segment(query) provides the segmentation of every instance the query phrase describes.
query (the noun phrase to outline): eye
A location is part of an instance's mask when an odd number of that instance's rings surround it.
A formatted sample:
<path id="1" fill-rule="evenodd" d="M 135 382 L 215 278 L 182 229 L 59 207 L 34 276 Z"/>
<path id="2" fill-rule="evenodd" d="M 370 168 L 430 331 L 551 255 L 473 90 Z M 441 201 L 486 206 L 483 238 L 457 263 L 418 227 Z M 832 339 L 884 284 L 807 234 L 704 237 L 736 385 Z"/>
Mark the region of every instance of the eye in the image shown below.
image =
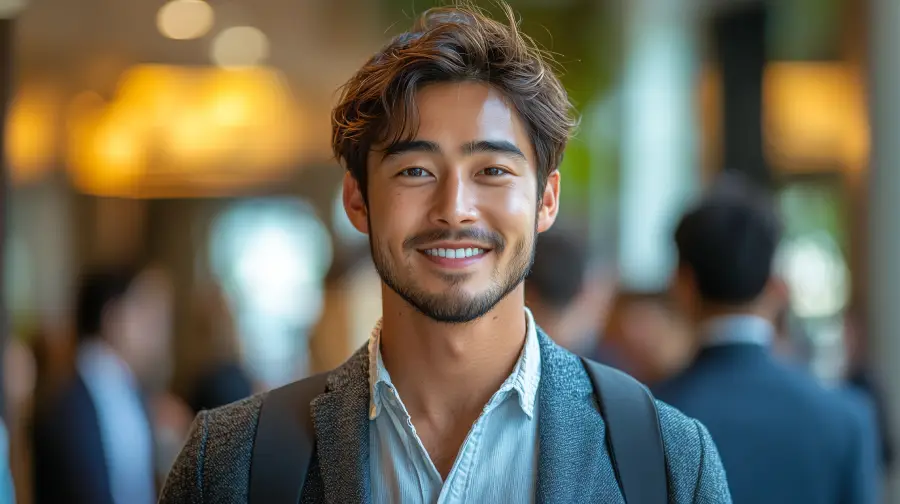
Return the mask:
<path id="1" fill-rule="evenodd" d="M 482 170 L 482 174 L 491 177 L 496 177 L 504 175 L 510 172 L 498 167 L 489 167 Z"/>
<path id="2" fill-rule="evenodd" d="M 419 167 L 411 167 L 400 171 L 398 175 L 404 177 L 416 178 L 421 177 L 425 177 L 430 174 L 423 168 Z"/>

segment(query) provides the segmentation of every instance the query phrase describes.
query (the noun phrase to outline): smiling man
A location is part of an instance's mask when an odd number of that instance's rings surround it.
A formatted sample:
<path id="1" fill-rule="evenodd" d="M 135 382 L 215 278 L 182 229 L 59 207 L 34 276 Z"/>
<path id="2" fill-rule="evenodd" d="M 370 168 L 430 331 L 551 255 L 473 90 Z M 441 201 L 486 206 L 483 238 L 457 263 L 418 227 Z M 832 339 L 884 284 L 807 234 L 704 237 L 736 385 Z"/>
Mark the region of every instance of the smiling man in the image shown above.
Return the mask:
<path id="1" fill-rule="evenodd" d="M 524 303 L 523 280 L 531 265 L 538 235 L 552 226 L 559 208 L 559 163 L 575 121 L 566 92 L 552 70 L 549 58 L 520 33 L 510 10 L 504 25 L 468 8 L 443 8 L 426 12 L 409 33 L 402 34 L 371 58 L 347 83 L 333 115 L 333 147 L 347 171 L 343 184 L 344 206 L 353 225 L 369 236 L 372 255 L 382 280 L 383 315 L 368 343 L 337 370 L 198 416 L 190 438 L 167 482 L 162 502 L 311 502 L 434 503 L 483 502 L 726 503 L 731 501 L 717 451 L 703 426 L 658 402 L 631 379 L 560 349 L 536 326 Z"/>

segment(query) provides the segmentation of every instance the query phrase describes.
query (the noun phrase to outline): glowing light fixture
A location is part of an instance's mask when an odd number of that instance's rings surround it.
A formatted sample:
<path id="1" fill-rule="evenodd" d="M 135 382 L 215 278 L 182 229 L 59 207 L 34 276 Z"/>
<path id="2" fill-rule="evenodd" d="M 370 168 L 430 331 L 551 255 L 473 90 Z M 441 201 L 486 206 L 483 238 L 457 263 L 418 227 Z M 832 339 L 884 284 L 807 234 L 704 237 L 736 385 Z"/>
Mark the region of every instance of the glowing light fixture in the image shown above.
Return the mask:
<path id="1" fill-rule="evenodd" d="M 212 7 L 203 0 L 172 0 L 166 4 L 158 11 L 157 24 L 159 31 L 168 38 L 179 40 L 195 39 L 204 36 L 210 29 L 214 22 L 214 15 Z"/>
<path id="2" fill-rule="evenodd" d="M 257 28 L 248 26 L 236 26 L 224 30 L 215 37 L 211 49 L 211 59 L 218 65 L 224 67 L 243 67 L 260 65 L 269 55 L 269 41 L 265 34 Z"/>
<path id="3" fill-rule="evenodd" d="M 836 162 L 851 170 L 860 170 L 867 164 L 870 142 L 864 88 L 858 69 L 842 63 L 788 63 L 769 63 L 764 74 L 764 112 L 767 157 L 782 169 L 801 169 L 805 166 L 830 166 Z"/>
<path id="4" fill-rule="evenodd" d="M 93 194 L 147 197 L 165 197 L 221 194 L 284 176 L 294 166 L 301 150 L 296 139 L 303 137 L 299 111 L 282 76 L 276 71 L 262 67 L 236 69 L 192 68 L 147 65 L 132 68 L 123 75 L 115 95 L 109 103 L 97 103 L 98 97 L 83 93 L 70 105 L 67 123 L 67 164 L 74 184 L 81 191 Z"/>

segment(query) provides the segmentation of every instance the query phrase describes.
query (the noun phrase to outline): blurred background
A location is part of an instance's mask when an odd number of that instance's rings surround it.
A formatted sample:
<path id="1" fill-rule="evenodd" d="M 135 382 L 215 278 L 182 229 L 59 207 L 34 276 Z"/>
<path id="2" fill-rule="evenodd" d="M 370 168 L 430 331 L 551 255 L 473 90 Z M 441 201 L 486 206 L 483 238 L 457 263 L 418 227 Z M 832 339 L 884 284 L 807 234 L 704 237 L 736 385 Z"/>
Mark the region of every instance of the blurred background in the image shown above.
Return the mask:
<path id="1" fill-rule="evenodd" d="M 160 347 L 138 355 L 150 360 L 151 424 L 156 435 L 157 477 L 163 479 L 195 411 L 336 366 L 364 341 L 380 315 L 379 280 L 370 262 L 367 238 L 350 227 L 339 201 L 342 170 L 330 156 L 330 114 L 337 88 L 376 50 L 434 2 L 424 0 L 1 0 L 0 13 L 0 94 L 6 107 L 2 135 L 5 163 L 0 188 L 5 213 L 2 227 L 3 407 L 18 503 L 33 503 L 31 432 L 34 412 L 77 368 L 76 296 L 81 276 L 92 269 L 141 262 L 149 277 L 144 333 Z M 598 328 L 613 309 L 616 290 L 642 294 L 666 290 L 676 260 L 670 233 L 679 215 L 715 174 L 723 170 L 742 171 L 775 193 L 786 229 L 777 264 L 790 292 L 791 310 L 784 317 L 792 352 L 825 382 L 846 379 L 849 369 L 875 369 L 892 426 L 900 421 L 900 372 L 891 365 L 900 353 L 900 226 L 900 57 L 900 6 L 893 0 L 513 0 L 524 30 L 556 54 L 565 71 L 563 80 L 584 121 L 564 156 L 561 225 L 583 238 L 591 265 Z"/>

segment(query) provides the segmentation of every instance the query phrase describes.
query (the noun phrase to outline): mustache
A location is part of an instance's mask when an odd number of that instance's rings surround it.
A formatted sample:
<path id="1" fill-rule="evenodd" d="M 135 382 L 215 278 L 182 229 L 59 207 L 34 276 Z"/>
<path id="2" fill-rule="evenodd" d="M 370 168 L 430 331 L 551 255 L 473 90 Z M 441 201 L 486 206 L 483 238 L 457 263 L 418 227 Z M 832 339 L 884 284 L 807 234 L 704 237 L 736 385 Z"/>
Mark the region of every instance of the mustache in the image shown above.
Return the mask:
<path id="1" fill-rule="evenodd" d="M 489 245 L 493 249 L 498 252 L 502 252 L 505 247 L 506 243 L 502 236 L 498 233 L 488 230 L 476 228 L 452 230 L 441 229 L 431 230 L 421 233 L 409 238 L 404 241 L 404 247 L 408 249 L 415 249 L 434 242 L 441 241 L 462 241 L 466 240 L 473 241 Z"/>

